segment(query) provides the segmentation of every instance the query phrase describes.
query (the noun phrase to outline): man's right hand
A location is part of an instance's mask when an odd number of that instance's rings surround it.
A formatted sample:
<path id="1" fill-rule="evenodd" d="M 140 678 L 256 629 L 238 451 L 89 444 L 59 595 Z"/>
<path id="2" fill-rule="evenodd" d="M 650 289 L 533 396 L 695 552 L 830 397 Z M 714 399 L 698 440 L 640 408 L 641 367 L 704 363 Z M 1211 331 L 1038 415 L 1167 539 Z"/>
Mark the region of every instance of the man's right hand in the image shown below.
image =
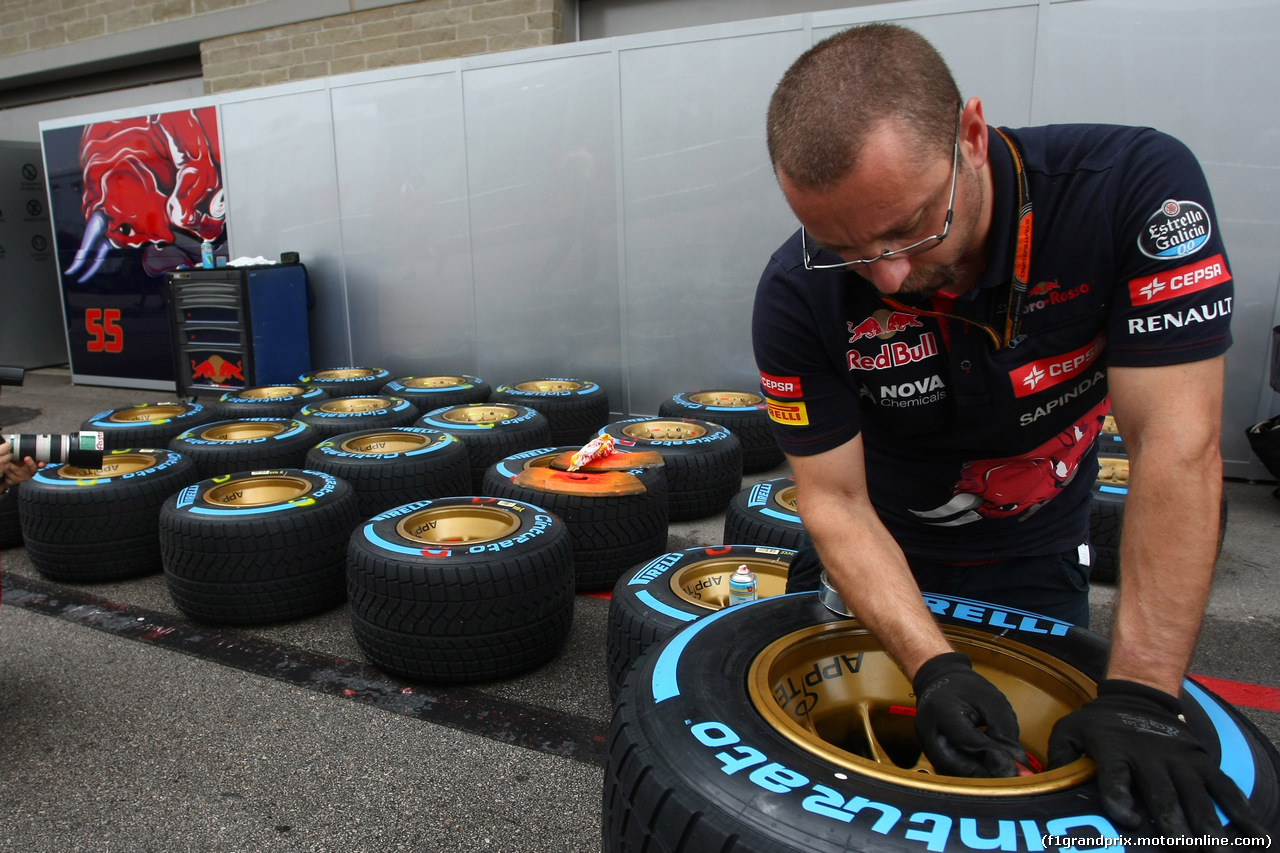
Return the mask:
<path id="1" fill-rule="evenodd" d="M 912 681 L 917 700 L 915 723 L 917 737 L 926 756 L 940 774 L 971 777 L 1010 777 L 1018 775 L 1020 766 L 1027 762 L 1027 752 L 1019 743 L 1019 727 L 1016 716 L 1008 700 L 993 684 L 973 670 L 970 660 L 964 654 L 954 652 L 933 657 L 921 666 Z"/>

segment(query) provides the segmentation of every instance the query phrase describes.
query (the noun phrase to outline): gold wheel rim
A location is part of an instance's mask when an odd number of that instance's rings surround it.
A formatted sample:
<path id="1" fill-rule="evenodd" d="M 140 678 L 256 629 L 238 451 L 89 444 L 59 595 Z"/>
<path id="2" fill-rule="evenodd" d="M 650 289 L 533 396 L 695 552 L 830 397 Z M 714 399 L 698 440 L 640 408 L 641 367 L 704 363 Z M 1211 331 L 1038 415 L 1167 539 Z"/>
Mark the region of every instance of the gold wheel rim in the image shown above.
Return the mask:
<path id="1" fill-rule="evenodd" d="M 623 429 L 623 434 L 632 439 L 651 440 L 659 441 L 666 440 L 685 440 L 699 438 L 707 434 L 707 429 L 697 424 L 671 420 L 652 420 L 627 425 Z"/>
<path id="2" fill-rule="evenodd" d="M 453 546 L 461 544 L 478 544 L 506 538 L 520 528 L 520 519 L 511 511 L 495 507 L 476 505 L 429 507 L 407 515 L 398 522 L 396 529 L 403 538 L 425 545 L 438 546 Z"/>
<path id="3" fill-rule="evenodd" d="M 153 455 L 141 453 L 126 453 L 117 455 L 108 453 L 104 458 L 101 468 L 82 468 L 65 465 L 59 466 L 56 470 L 59 478 L 77 480 L 100 479 L 109 479 L 139 472 L 155 466 L 159 459 Z"/>
<path id="4" fill-rule="evenodd" d="M 753 661 L 748 672 L 748 695 L 755 708 L 775 730 L 805 751 L 854 774 L 913 788 L 956 795 L 991 796 L 1026 796 L 1064 790 L 1082 783 L 1094 776 L 1094 763 L 1084 757 L 1060 768 L 1013 778 L 962 778 L 938 774 L 921 752 L 915 739 L 914 716 L 915 699 L 910 683 L 873 635 L 856 618 L 819 624 L 785 635 L 766 647 Z M 947 626 L 944 630 L 954 649 L 970 656 L 975 670 L 992 682 L 1010 701 L 1020 722 L 1022 743 L 1041 765 L 1047 765 L 1048 739 L 1054 722 L 1096 697 L 1096 683 L 1074 667 L 1022 643 L 967 628 Z"/>
<path id="5" fill-rule="evenodd" d="M 435 389 L 453 387 L 468 384 L 462 376 L 434 376 L 408 378 L 401 380 L 401 384 L 408 388 Z"/>
<path id="6" fill-rule="evenodd" d="M 585 387 L 580 383 L 569 380 L 552 380 L 545 379 L 519 383 L 513 387 L 517 390 L 527 393 L 559 393 L 575 391 Z"/>
<path id="7" fill-rule="evenodd" d="M 306 389 L 299 386 L 265 386 L 243 390 L 235 395 L 245 399 L 257 399 L 272 400 L 291 397 L 305 393 Z"/>
<path id="8" fill-rule="evenodd" d="M 234 421 L 214 425 L 201 429 L 198 434 L 200 438 L 207 441 L 222 442 L 234 442 L 251 440 L 276 436 L 284 432 L 291 427 L 291 423 L 280 423 L 241 421 Z"/>
<path id="9" fill-rule="evenodd" d="M 341 397 L 326 401 L 318 405 L 319 410 L 327 413 L 338 414 L 356 414 L 390 408 L 393 402 L 384 397 Z"/>
<path id="10" fill-rule="evenodd" d="M 516 417 L 519 413 L 512 407 L 480 405 L 474 406 L 452 408 L 441 415 L 443 420 L 453 423 L 467 424 L 486 423 L 496 423 Z"/>
<path id="11" fill-rule="evenodd" d="M 1106 434 L 1118 434 L 1118 429 L 1114 417 L 1111 415 L 1105 415 L 1101 431 Z"/>
<path id="12" fill-rule="evenodd" d="M 763 403 L 763 398 L 753 393 L 733 391 L 708 391 L 690 395 L 690 401 L 701 405 L 716 406 L 753 407 Z"/>
<path id="13" fill-rule="evenodd" d="M 363 435 L 345 440 L 340 445 L 341 450 L 348 453 L 375 455 L 410 452 L 421 449 L 432 443 L 433 438 L 417 434 L 389 431 Z"/>
<path id="14" fill-rule="evenodd" d="M 794 485 L 785 488 L 777 492 L 774 496 L 775 502 L 792 513 L 798 514 L 797 489 Z"/>
<path id="15" fill-rule="evenodd" d="M 343 368 L 341 369 L 330 369 L 317 372 L 313 376 L 314 379 L 325 380 L 342 380 L 368 378 L 375 375 L 375 371 L 367 368 Z"/>
<path id="16" fill-rule="evenodd" d="M 310 493 L 313 485 L 306 480 L 294 475 L 272 475 L 233 479 L 217 485 L 207 490 L 202 497 L 205 502 L 218 506 L 253 507 L 280 503 L 301 498 Z"/>
<path id="17" fill-rule="evenodd" d="M 154 405 L 132 408 L 118 411 L 111 414 L 108 420 L 117 423 L 139 423 L 176 418 L 188 410 L 184 405 L 169 403 L 163 403 Z"/>
<path id="18" fill-rule="evenodd" d="M 1098 456 L 1099 470 L 1097 477 L 1097 482 L 1127 486 L 1129 481 L 1129 459 L 1124 457 Z"/>
<path id="19" fill-rule="evenodd" d="M 711 610 L 719 610 L 728 606 L 729 590 L 729 578 L 739 566 L 745 565 L 757 576 L 757 598 L 765 598 L 784 594 L 788 575 L 789 564 L 757 557 L 737 557 L 727 556 L 713 556 L 694 562 L 671 575 L 670 584 L 673 593 L 690 604 Z"/>

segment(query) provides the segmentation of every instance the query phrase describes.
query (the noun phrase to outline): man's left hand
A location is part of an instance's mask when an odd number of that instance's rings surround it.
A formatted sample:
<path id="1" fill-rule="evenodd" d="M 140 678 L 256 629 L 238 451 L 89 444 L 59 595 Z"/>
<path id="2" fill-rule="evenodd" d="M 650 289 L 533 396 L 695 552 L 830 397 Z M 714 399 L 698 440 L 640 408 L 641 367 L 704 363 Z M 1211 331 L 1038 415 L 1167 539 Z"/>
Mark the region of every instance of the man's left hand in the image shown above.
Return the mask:
<path id="1" fill-rule="evenodd" d="M 1135 829 L 1143 822 L 1138 803 L 1150 814 L 1159 833 L 1171 837 L 1222 835 L 1222 825 L 1215 810 L 1215 801 L 1241 836 L 1263 837 L 1266 833 L 1238 786 L 1222 770 L 1190 730 L 1182 716 L 1180 700 L 1168 693 L 1131 681 L 1109 680 L 1099 683 L 1098 698 L 1057 722 L 1049 742 L 1049 766 L 1059 767 L 1085 754 L 1095 761 L 1102 802 L 1109 815 L 1126 829 Z"/>

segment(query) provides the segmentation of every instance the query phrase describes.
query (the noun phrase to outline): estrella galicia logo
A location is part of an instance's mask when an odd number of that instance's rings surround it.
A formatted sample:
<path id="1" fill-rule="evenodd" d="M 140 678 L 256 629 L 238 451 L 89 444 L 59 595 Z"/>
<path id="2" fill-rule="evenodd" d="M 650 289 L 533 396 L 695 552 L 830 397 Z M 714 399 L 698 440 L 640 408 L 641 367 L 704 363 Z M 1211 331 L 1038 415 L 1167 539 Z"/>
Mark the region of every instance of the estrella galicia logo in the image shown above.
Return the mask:
<path id="1" fill-rule="evenodd" d="M 1159 210 L 1149 218 L 1137 240 L 1138 247 L 1144 255 L 1157 259 L 1175 259 L 1189 256 L 1197 252 L 1209 241 L 1212 228 L 1210 218 L 1204 207 L 1193 201 L 1176 201 L 1171 199 L 1164 202 Z"/>

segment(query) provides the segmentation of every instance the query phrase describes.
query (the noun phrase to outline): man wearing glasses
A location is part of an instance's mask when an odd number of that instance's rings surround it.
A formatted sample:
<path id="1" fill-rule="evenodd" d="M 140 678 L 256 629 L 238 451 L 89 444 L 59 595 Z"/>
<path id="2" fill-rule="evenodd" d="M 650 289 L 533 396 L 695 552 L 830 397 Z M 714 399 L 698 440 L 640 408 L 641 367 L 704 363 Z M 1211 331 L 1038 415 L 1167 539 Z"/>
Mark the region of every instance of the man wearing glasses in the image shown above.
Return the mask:
<path id="1" fill-rule="evenodd" d="M 1218 449 L 1224 354 L 1230 343 L 1231 279 L 1205 178 L 1187 147 L 1153 129 L 1084 125 L 1004 130 L 987 126 L 979 99 L 963 100 L 945 63 L 928 42 L 905 28 L 874 24 L 835 35 L 803 55 L 782 78 L 769 107 L 768 142 L 777 179 L 802 228 L 772 256 L 757 291 L 752 340 L 776 434 L 796 474 L 800 513 L 817 550 L 793 561 L 790 589 L 814 588 L 823 566 L 836 592 L 882 641 L 914 685 L 920 742 L 938 771 L 954 775 L 1015 775 L 1027 761 L 1012 709 L 1004 696 L 949 647 L 921 596 L 921 589 L 1030 611 L 1082 626 L 1088 623 L 1088 519 L 1101 419 L 1112 408 L 1132 459 L 1121 554 L 1123 574 L 1108 674 L 1097 699 L 1060 722 L 1050 743 L 1051 763 L 1063 764 L 1085 753 L 1096 760 L 1105 807 L 1119 824 L 1133 829 L 1149 815 L 1164 835 L 1221 832 L 1215 802 L 1241 833 L 1260 832 L 1240 792 L 1184 725 L 1178 695 L 1210 586 L 1217 543 L 1222 470 Z"/>

